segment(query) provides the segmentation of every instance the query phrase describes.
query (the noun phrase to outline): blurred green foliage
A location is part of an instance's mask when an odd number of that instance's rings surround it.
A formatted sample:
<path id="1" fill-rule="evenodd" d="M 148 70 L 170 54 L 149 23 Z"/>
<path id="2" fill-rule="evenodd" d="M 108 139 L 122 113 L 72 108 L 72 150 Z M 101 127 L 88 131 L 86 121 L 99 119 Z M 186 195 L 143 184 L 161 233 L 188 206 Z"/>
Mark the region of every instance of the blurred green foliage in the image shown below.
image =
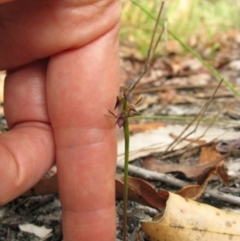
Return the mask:
<path id="1" fill-rule="evenodd" d="M 214 36 L 224 34 L 231 30 L 240 30 L 240 0 L 166 0 L 163 13 L 160 20 L 167 23 L 167 28 L 176 35 L 180 37 L 184 42 L 190 45 L 195 43 L 205 45 L 213 40 Z M 130 0 L 122 0 L 122 25 L 120 35 L 121 44 L 126 44 L 130 47 L 136 48 L 142 57 L 146 56 L 146 54 L 151 36 L 154 23 L 152 19 Z M 149 12 L 156 16 L 162 1 L 156 0 L 139 0 L 139 3 Z M 165 37 L 161 41 L 171 40 L 171 36 Z M 215 42 L 213 48 L 217 47 Z M 163 51 L 164 47 L 160 49 Z"/>

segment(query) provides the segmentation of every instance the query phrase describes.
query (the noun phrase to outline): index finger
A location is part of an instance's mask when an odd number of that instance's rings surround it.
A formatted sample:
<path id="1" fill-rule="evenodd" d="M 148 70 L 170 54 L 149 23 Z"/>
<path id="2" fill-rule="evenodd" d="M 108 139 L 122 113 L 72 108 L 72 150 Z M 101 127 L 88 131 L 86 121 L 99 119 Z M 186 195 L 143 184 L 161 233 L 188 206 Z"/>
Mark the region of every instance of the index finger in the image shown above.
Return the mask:
<path id="1" fill-rule="evenodd" d="M 0 4 L 2 4 L 14 1 L 16 0 L 0 0 Z"/>
<path id="2" fill-rule="evenodd" d="M 96 40 L 81 48 L 64 52 L 52 57 L 49 63 L 47 78 L 47 95 L 50 119 L 53 127 L 56 146 L 59 190 L 63 214 L 63 222 L 64 240 L 69 241 L 76 240 L 93 241 L 91 240 L 106 241 L 115 241 L 115 187 L 114 180 L 115 176 L 116 150 L 116 132 L 113 120 L 104 116 L 107 110 L 113 108 L 119 88 L 118 32 L 118 23 L 115 27 Z"/>

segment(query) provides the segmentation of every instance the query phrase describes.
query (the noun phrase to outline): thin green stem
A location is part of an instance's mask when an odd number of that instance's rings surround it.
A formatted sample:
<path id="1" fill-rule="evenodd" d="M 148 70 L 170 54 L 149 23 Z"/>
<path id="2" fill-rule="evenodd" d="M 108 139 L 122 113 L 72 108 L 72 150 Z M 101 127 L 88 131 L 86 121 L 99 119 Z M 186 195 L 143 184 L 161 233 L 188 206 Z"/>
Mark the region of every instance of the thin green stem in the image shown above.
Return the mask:
<path id="1" fill-rule="evenodd" d="M 129 124 L 128 117 L 126 117 L 124 124 L 124 134 L 125 146 L 124 171 L 124 188 L 123 207 L 123 241 L 127 241 L 127 212 L 128 194 L 128 172 L 129 154 L 129 135 L 130 137 L 129 130 Z M 124 113 L 127 113 L 127 108 L 128 108 L 127 104 L 127 100 L 124 99 L 123 109 Z"/>
<path id="2" fill-rule="evenodd" d="M 147 120 L 145 119 L 152 120 L 170 121 L 184 122 L 187 123 L 187 122 L 191 122 L 194 118 L 194 117 L 187 116 L 189 117 L 183 116 L 165 116 L 157 115 L 151 116 L 138 115 L 130 117 L 130 119 L 135 120 Z M 214 123 L 219 124 L 225 124 L 234 125 L 238 125 L 239 121 L 235 120 L 218 119 L 214 121 L 216 122 Z M 212 121 L 213 117 L 203 117 L 201 120 L 201 122 L 205 123 L 209 123 Z"/>

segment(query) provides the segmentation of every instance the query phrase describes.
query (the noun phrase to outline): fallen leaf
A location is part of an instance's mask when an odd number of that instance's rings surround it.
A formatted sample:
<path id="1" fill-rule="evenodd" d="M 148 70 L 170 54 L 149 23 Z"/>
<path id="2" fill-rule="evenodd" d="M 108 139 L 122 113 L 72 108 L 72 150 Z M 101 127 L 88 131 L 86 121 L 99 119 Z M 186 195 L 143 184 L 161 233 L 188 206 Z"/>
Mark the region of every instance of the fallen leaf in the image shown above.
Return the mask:
<path id="1" fill-rule="evenodd" d="M 221 159 L 214 160 L 210 162 L 196 164 L 192 165 L 186 164 L 175 164 L 177 163 L 170 164 L 166 164 L 162 161 L 155 159 L 157 158 L 151 157 L 147 157 L 143 159 L 142 163 L 143 165 L 147 170 L 156 171 L 160 173 L 179 172 L 183 173 L 187 178 L 191 178 L 195 177 L 195 178 L 202 174 L 205 170 L 215 166 L 216 165 L 220 162 L 221 162 Z"/>
<path id="2" fill-rule="evenodd" d="M 165 203 L 166 199 L 162 196 L 163 197 L 160 197 L 154 188 L 147 182 L 140 178 L 137 178 L 129 176 L 128 185 L 128 199 L 136 202 L 146 206 L 152 207 L 159 210 L 160 211 L 164 209 L 165 207 Z M 122 199 L 123 199 L 123 185 L 124 185 L 123 181 L 123 177 L 119 176 L 118 175 L 115 179 L 116 193 L 116 197 Z"/>
<path id="3" fill-rule="evenodd" d="M 219 166 L 217 168 L 217 172 L 216 172 L 219 178 L 224 184 L 225 186 L 229 186 L 231 178 L 230 177 L 228 174 L 226 169 L 224 165 Z"/>
<path id="4" fill-rule="evenodd" d="M 178 194 L 183 197 L 185 198 L 189 198 L 195 200 L 199 198 L 202 194 L 204 190 L 202 192 L 202 186 L 198 185 L 189 185 L 184 187 L 180 190 L 175 193 Z"/>
<path id="5" fill-rule="evenodd" d="M 191 241 L 195 240 L 202 241 L 224 241 L 228 240 L 235 241 L 240 241 L 240 215 L 215 208 L 209 205 L 199 203 L 192 200 L 184 198 L 176 194 L 168 192 L 168 198 L 166 202 L 166 207 L 164 213 L 158 215 L 151 221 L 142 221 L 142 229 L 150 241 L 164 240 L 165 241 Z"/>
<path id="6" fill-rule="evenodd" d="M 147 182 L 140 178 L 129 177 L 128 183 L 130 188 L 138 192 L 136 193 L 143 198 L 148 204 L 148 206 L 154 207 L 160 211 L 164 210 L 165 209 L 165 205 L 166 197 L 162 195 L 162 196 L 158 194 L 154 188 Z"/>
<path id="7" fill-rule="evenodd" d="M 48 178 L 42 179 L 32 188 L 23 194 L 21 195 L 24 196 L 41 195 L 57 193 L 58 192 L 57 175 L 53 175 L 52 177 Z"/>
<path id="8" fill-rule="evenodd" d="M 210 163 L 214 160 L 223 160 L 221 161 L 220 161 L 214 165 L 212 165 L 212 167 L 215 166 L 216 170 L 216 173 L 219 177 L 222 182 L 227 186 L 229 185 L 230 179 L 224 166 L 224 155 L 221 154 L 216 148 L 216 143 L 212 143 L 211 145 L 202 147 L 201 150 L 199 161 L 199 163 Z M 204 176 L 205 177 L 209 176 L 207 175 L 208 171 L 203 171 L 203 173 L 198 176 L 197 181 L 200 184 L 204 182 L 205 182 Z"/>
<path id="9" fill-rule="evenodd" d="M 211 143 L 213 144 L 207 146 L 203 146 L 201 149 L 201 151 L 199 159 L 199 163 L 204 163 L 219 159 L 219 158 L 223 157 L 218 151 L 216 148 L 216 144 L 215 143 Z"/>

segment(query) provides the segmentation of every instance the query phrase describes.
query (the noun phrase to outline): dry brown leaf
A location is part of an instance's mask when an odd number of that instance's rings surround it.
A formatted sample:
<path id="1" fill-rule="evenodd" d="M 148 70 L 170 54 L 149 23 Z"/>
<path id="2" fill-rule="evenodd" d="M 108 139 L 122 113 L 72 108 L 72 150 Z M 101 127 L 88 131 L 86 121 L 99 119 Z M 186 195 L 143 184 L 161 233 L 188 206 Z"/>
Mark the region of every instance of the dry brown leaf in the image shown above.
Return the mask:
<path id="1" fill-rule="evenodd" d="M 165 208 L 166 197 L 163 194 L 162 196 L 158 194 L 154 188 L 147 182 L 140 178 L 129 177 L 128 183 L 130 188 L 138 192 L 136 193 L 143 198 L 148 204 L 148 206 L 154 207 L 160 211 L 164 210 Z"/>
<path id="2" fill-rule="evenodd" d="M 195 200 L 199 198 L 202 194 L 204 190 L 202 190 L 203 188 L 201 184 L 201 186 L 199 185 L 189 185 L 184 187 L 180 190 L 175 193 L 178 194 L 183 197 L 185 198 L 189 198 Z"/>
<path id="3" fill-rule="evenodd" d="M 230 177 L 228 175 L 224 166 L 224 155 L 221 154 L 216 148 L 216 143 L 213 143 L 209 146 L 205 146 L 201 148 L 200 158 L 199 159 L 199 163 L 210 163 L 215 160 L 221 160 L 221 159 L 223 160 L 215 164 L 216 172 L 219 177 L 223 183 L 227 186 L 228 186 L 230 181 Z M 197 179 L 198 183 L 202 183 L 206 180 L 203 178 L 208 176 L 208 170 L 206 173 L 206 171 L 199 175 Z"/>
<path id="4" fill-rule="evenodd" d="M 212 145 L 207 146 L 203 146 L 201 149 L 200 157 L 199 159 L 199 163 L 203 163 L 208 162 L 221 158 L 223 156 L 217 151 L 216 146 L 216 144 L 214 143 L 210 144 Z"/>
<path id="5" fill-rule="evenodd" d="M 184 173 L 184 174 L 187 178 L 191 178 L 200 176 L 205 170 L 210 170 L 208 169 L 214 167 L 222 160 L 214 160 L 210 162 L 204 163 L 200 163 L 195 165 L 177 164 L 166 164 L 162 161 L 155 159 L 157 158 L 151 157 L 144 158 L 142 163 L 145 169 L 146 168 L 147 170 L 156 171 L 162 173 L 175 172 L 179 172 Z"/>
<path id="6" fill-rule="evenodd" d="M 56 193 L 58 192 L 57 175 L 54 175 L 50 178 L 48 178 L 40 180 L 35 186 L 28 191 L 21 195 L 24 196 L 41 195 L 51 194 Z"/>
<path id="7" fill-rule="evenodd" d="M 166 123 L 160 122 L 155 122 L 153 123 L 147 123 L 131 124 L 129 126 L 129 130 L 132 134 L 133 131 L 134 133 L 147 131 L 148 130 L 152 130 L 156 129 L 160 127 L 165 127 L 166 125 Z"/>
<path id="8" fill-rule="evenodd" d="M 161 211 L 165 208 L 165 205 L 166 197 L 162 196 L 159 196 L 159 195 L 153 187 L 147 182 L 142 179 L 129 176 L 128 185 L 128 198 L 129 200 L 137 202 L 146 206 L 152 207 Z M 116 188 L 116 197 L 122 199 L 123 197 L 123 180 L 122 182 L 123 177 L 117 176 L 115 180 Z"/>
<path id="9" fill-rule="evenodd" d="M 185 198 L 189 198 L 195 200 L 201 197 L 204 192 L 206 188 L 208 183 L 216 173 L 216 168 L 210 168 L 210 170 L 208 172 L 201 185 L 191 185 L 183 187 L 182 189 L 176 192 L 176 194 L 178 194 Z"/>
<path id="10" fill-rule="evenodd" d="M 167 241 L 191 241 L 195 240 L 202 241 L 224 241 L 228 240 L 235 241 L 240 241 L 240 215 L 234 213 L 230 213 L 213 207 L 209 205 L 199 203 L 192 200 L 184 198 L 176 194 L 168 192 L 168 199 L 166 202 L 166 208 L 163 214 L 159 214 L 151 221 L 142 221 L 142 229 L 150 241 L 162 240 Z"/>
<path id="11" fill-rule="evenodd" d="M 138 190 L 134 190 L 133 188 L 129 187 L 128 190 L 128 200 L 130 200 L 141 204 L 144 205 L 148 206 L 149 204 L 143 199 L 141 195 L 139 195 Z M 115 184 L 116 198 L 121 199 L 123 199 L 123 192 L 124 188 L 123 177 L 121 175 L 117 175 L 115 179 Z"/>
<path id="12" fill-rule="evenodd" d="M 216 172 L 219 178 L 224 184 L 225 186 L 229 186 L 231 178 L 228 174 L 226 169 L 224 165 L 220 165 L 222 166 L 217 167 L 217 172 Z"/>

